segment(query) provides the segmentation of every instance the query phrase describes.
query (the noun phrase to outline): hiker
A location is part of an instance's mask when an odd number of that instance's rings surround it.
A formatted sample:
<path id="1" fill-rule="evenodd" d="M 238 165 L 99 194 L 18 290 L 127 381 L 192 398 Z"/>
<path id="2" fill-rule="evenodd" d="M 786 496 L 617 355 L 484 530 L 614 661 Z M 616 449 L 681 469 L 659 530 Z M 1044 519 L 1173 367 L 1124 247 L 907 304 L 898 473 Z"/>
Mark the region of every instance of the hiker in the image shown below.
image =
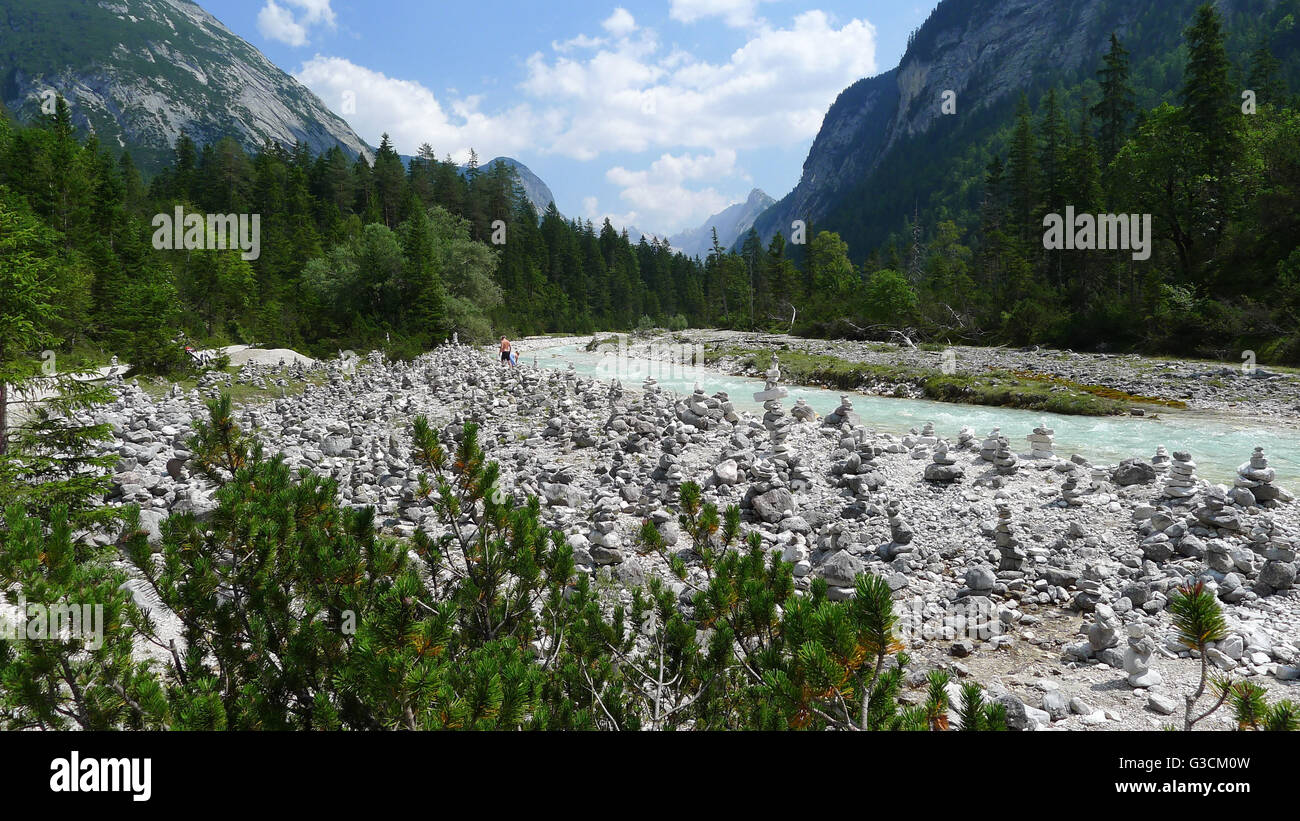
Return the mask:
<path id="1" fill-rule="evenodd" d="M 507 337 L 503 336 L 500 343 L 500 354 L 502 363 L 511 366 L 511 344 Z"/>
<path id="2" fill-rule="evenodd" d="M 519 360 L 519 354 L 518 349 L 512 346 L 511 350 L 510 359 L 512 367 L 517 367 Z"/>

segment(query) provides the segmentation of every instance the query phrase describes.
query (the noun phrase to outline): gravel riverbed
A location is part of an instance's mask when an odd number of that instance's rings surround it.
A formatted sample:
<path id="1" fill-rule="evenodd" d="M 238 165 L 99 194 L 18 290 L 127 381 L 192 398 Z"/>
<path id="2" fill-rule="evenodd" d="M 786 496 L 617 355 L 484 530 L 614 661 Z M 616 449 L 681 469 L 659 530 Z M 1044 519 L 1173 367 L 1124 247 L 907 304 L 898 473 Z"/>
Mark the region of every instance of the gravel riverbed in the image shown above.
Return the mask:
<path id="1" fill-rule="evenodd" d="M 390 363 L 374 353 L 360 361 L 247 363 L 237 376 L 214 376 L 192 391 L 149 392 L 115 378 L 116 401 L 94 415 L 114 429 L 115 489 L 107 504 L 141 504 L 143 524 L 157 540 L 161 522 L 174 511 L 212 512 L 211 488 L 190 472 L 186 440 L 207 396 L 237 382 L 266 396 L 239 409 L 237 421 L 290 463 L 338 479 L 344 503 L 375 506 L 384 531 L 400 537 L 444 527 L 414 493 L 418 477 L 408 455 L 410 421 L 421 413 L 451 436 L 470 420 L 482 425 L 484 446 L 502 468 L 502 487 L 517 497 L 540 496 L 548 524 L 563 531 L 583 573 L 594 574 L 617 597 L 657 573 L 688 601 L 689 588 L 669 575 L 666 556 L 639 550 L 635 534 L 647 518 L 658 523 L 671 552 L 682 551 L 694 582 L 703 574 L 676 527 L 675 490 L 688 479 L 702 484 L 706 499 L 741 508 L 746 525 L 793 564 L 801 590 L 820 575 L 836 598 L 849 598 L 856 573 L 880 574 L 893 586 L 915 672 L 942 666 L 979 683 L 1007 704 L 1019 729 L 1152 729 L 1181 720 L 1181 696 L 1194 687 L 1201 663 L 1175 642 L 1167 609 L 1170 591 L 1189 578 L 1200 578 L 1221 597 L 1232 635 L 1209 652 L 1214 669 L 1258 682 L 1275 698 L 1300 699 L 1300 588 L 1296 584 L 1300 508 L 1276 481 L 1265 452 L 1243 453 L 1236 480 L 1222 486 L 1200 480 L 1188 454 L 1132 454 L 1133 459 L 1105 465 L 1054 452 L 1050 428 L 1017 439 L 968 429 L 946 439 L 923 427 L 904 436 L 879 432 L 864 424 L 849 404 L 826 416 L 784 400 L 780 374 L 767 373 L 763 415 L 740 412 L 726 394 L 674 395 L 651 385 L 624 385 L 528 365 L 541 347 L 589 341 L 538 338 L 520 341 L 522 367 L 504 368 L 492 349 L 447 345 L 409 362 Z M 1144 360 L 960 349 L 958 358 L 984 356 L 998 367 L 1054 367 L 1074 380 L 1119 385 L 1149 366 Z M 795 344 L 845 357 L 885 355 L 863 343 L 829 343 L 713 332 L 691 339 L 739 345 Z M 1294 378 L 1241 380 L 1261 415 L 1279 414 L 1296 401 Z M 1136 386 L 1150 396 L 1190 392 L 1194 408 L 1232 410 L 1217 390 L 1178 387 L 1173 378 Z M 139 602 L 167 615 L 133 580 Z M 1181 363 L 1184 382 L 1204 363 Z M 1205 724 L 1229 727 L 1226 709 Z M 939 353 L 909 352 L 921 362 Z"/>

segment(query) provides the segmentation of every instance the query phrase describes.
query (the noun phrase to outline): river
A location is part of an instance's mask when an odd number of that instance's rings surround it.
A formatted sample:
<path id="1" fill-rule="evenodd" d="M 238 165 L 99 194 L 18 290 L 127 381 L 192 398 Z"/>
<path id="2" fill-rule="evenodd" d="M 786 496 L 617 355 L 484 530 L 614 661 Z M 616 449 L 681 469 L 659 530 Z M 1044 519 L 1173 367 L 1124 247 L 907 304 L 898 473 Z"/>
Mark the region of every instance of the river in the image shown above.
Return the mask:
<path id="1" fill-rule="evenodd" d="M 1076 453 L 1096 463 L 1114 463 L 1133 456 L 1149 461 L 1159 445 L 1191 454 L 1201 478 L 1230 485 L 1238 466 L 1247 460 L 1256 446 L 1263 446 L 1281 485 L 1294 492 L 1300 485 L 1300 436 L 1293 430 L 1278 429 L 1212 412 L 1158 410 L 1158 418 L 1072 416 L 1009 408 L 942 403 L 929 400 L 886 398 L 851 392 L 788 386 L 790 397 L 782 402 L 787 412 L 800 397 L 821 416 L 834 411 L 843 395 L 848 395 L 865 426 L 900 435 L 931 421 L 939 435 L 954 439 L 963 425 L 972 427 L 980 440 L 995 427 L 1011 440 L 1014 451 L 1027 454 L 1029 448 L 1025 438 L 1042 421 L 1055 431 L 1055 451 L 1064 458 Z M 764 388 L 761 380 L 729 375 L 713 369 L 599 352 L 587 352 L 579 344 L 534 348 L 523 357 L 523 363 L 566 370 L 571 363 L 578 374 L 605 380 L 617 378 L 628 388 L 637 389 L 650 375 L 666 390 L 690 394 L 697 384 L 709 395 L 724 390 L 737 409 L 761 413 L 761 404 L 753 401 L 752 394 Z"/>

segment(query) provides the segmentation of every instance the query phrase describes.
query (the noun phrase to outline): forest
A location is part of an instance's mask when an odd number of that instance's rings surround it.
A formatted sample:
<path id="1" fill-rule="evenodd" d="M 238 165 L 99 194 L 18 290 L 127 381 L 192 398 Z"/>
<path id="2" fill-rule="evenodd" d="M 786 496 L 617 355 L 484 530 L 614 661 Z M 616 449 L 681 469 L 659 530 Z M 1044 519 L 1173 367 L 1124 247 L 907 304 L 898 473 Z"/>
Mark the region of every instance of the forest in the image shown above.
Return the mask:
<path id="1" fill-rule="evenodd" d="M 1087 350 L 1134 350 L 1223 359 L 1252 348 L 1263 363 L 1300 360 L 1300 149 L 1300 116 L 1266 37 L 1247 55 L 1228 56 L 1223 20 L 1205 5 L 1184 32 L 1186 63 L 1178 102 L 1138 111 L 1128 52 L 1118 36 L 1097 60 L 1095 102 L 1052 86 L 1032 102 L 1023 95 L 1008 126 L 990 137 L 991 161 L 965 187 L 978 193 L 974 211 L 941 208 L 877 245 L 809 224 L 805 243 L 777 235 L 765 246 L 753 231 L 732 250 L 716 246 L 704 259 L 686 257 L 656 238 L 633 243 L 610 224 L 565 218 L 554 206 L 537 215 L 507 165 L 461 167 L 426 144 L 406 163 L 385 135 L 371 163 L 336 149 L 316 157 L 300 146 L 266 145 L 250 156 L 233 138 L 200 147 L 184 135 L 177 141 L 171 164 L 145 180 L 130 157 L 75 131 L 64 100 L 48 116 L 25 126 L 0 117 L 0 231 L 24 241 L 14 252 L 39 263 L 57 297 L 35 319 L 77 365 L 119 356 L 142 372 L 167 372 L 183 365 L 179 333 L 204 346 L 238 342 L 290 347 L 315 355 L 374 348 L 405 358 L 447 339 L 658 328 L 715 327 L 792 331 L 796 334 L 977 344 L 1050 345 Z M 1068 206 L 1080 213 L 1152 214 L 1155 237 L 1151 259 L 1138 261 L 1127 251 L 1045 250 L 1043 218 Z M 155 249 L 151 219 L 179 208 L 200 213 L 260 215 L 260 256 L 247 261 L 236 251 Z M 1253 96 L 1247 105 L 1233 79 L 1244 62 Z"/>
<path id="2" fill-rule="evenodd" d="M 175 374 L 189 366 L 183 344 L 259 343 L 326 357 L 346 348 L 408 359 L 456 334 L 463 343 L 532 334 L 720 327 L 935 343 L 1053 345 L 1219 357 L 1249 347 L 1264 361 L 1300 361 L 1300 111 L 1267 41 L 1246 55 L 1252 94 L 1242 98 L 1220 16 L 1207 4 L 1188 22 L 1180 99 L 1140 110 L 1126 47 L 1117 35 L 1098 59 L 1095 101 L 1054 88 L 1019 103 L 979 174 L 962 182 L 978 193 L 976 211 L 943 213 L 879 244 L 809 224 L 805 243 L 779 235 L 690 259 L 659 242 L 533 208 L 506 164 L 461 166 L 426 145 L 407 163 L 386 136 L 372 160 L 271 144 L 250 155 L 233 138 L 202 146 L 182 136 L 167 167 L 147 180 L 130 157 L 75 129 L 65 100 L 37 123 L 0 117 L 0 587 L 25 602 L 99 607 L 102 631 L 93 639 L 0 634 L 0 730 L 756 729 L 986 731 L 1040 726 L 1014 693 L 987 691 L 974 679 L 941 648 L 944 669 L 911 668 L 895 598 L 924 571 L 987 603 L 1019 586 L 1026 597 L 990 618 L 1000 629 L 1052 600 L 1095 613 L 1084 644 L 1118 652 L 1121 622 L 1095 597 L 1170 613 L 1166 634 L 1201 676 L 1180 707 L 1185 730 L 1226 705 L 1236 729 L 1296 730 L 1300 713 L 1293 699 L 1267 703 L 1266 676 L 1295 670 L 1293 646 L 1243 682 L 1211 674 L 1210 659 L 1230 638 L 1218 593 L 1256 567 L 1258 596 L 1283 592 L 1296 582 L 1286 511 L 1267 519 L 1214 489 L 1187 519 L 1219 533 L 1167 574 L 1151 556 L 1173 557 L 1174 520 L 1131 492 L 1105 492 L 1070 521 L 1101 533 L 1050 550 L 1071 565 L 1033 579 L 1015 532 L 1046 545 L 1044 479 L 1021 478 L 1016 525 L 998 472 L 997 577 L 986 544 L 949 554 L 931 544 L 910 564 L 914 531 L 889 502 L 889 577 L 874 575 L 848 548 L 832 550 L 810 582 L 809 523 L 770 464 L 790 469 L 774 427 L 771 457 L 749 463 L 749 497 L 708 484 L 674 480 L 670 496 L 649 496 L 626 558 L 651 558 L 671 572 L 614 599 L 612 570 L 593 571 L 592 541 L 568 539 L 524 482 L 557 477 L 536 438 L 413 414 L 397 429 L 367 432 L 375 475 L 360 467 L 365 440 L 344 423 L 346 470 L 316 472 L 265 446 L 275 429 L 217 390 L 185 439 L 162 419 L 139 416 L 146 392 L 73 379 L 72 370 L 117 356 L 140 374 Z M 636 410 L 647 427 L 601 443 L 597 511 L 629 511 L 642 486 L 669 488 L 640 456 L 689 441 L 715 455 L 741 435 L 726 427 L 684 435 L 674 398 Z M 1045 249 L 1043 224 L 1065 211 L 1152 215 L 1152 253 Z M 257 253 L 156 241 L 155 216 L 179 213 L 258 215 Z M 374 504 L 343 501 L 343 485 L 391 488 L 428 516 L 403 536 Z M 926 518 L 956 530 L 990 512 L 917 488 L 929 471 L 880 495 L 938 501 Z M 1231 491 L 1259 504 L 1287 501 L 1259 447 Z M 1128 654 L 1096 669 L 1145 675 L 1156 646 L 1145 625 L 1130 620 Z M 844 483 L 861 503 L 845 509 L 839 484 L 814 505 L 828 543 L 847 534 L 819 510 L 865 517 L 868 496 Z M 11 390 L 55 387 L 19 424 L 6 419 Z M 852 475 L 884 450 L 868 442 L 821 475 Z M 445 346 L 428 359 L 476 373 L 483 353 Z M 1211 555 L 1226 559 L 1214 587 L 1176 578 Z M 346 406 L 346 382 L 374 396 L 394 396 L 340 372 L 329 399 Z M 1139 572 L 1132 524 L 1162 518 L 1170 523 L 1142 544 Z M 281 421 L 319 434 L 336 426 L 284 412 Z M 1060 720 L 1108 715 L 1060 701 Z M 522 454 L 507 483 L 493 451 Z M 777 515 L 744 523 L 739 500 Z M 1284 606 L 1270 606 L 1279 634 L 1291 641 Z M 1191 456 L 1175 451 L 1175 463 L 1195 486 Z M 177 619 L 174 637 L 159 626 L 164 611 Z M 521 372 L 495 369 L 497 388 Z M 1089 702 L 1115 686 L 1090 684 Z M 807 442 L 842 443 L 810 431 Z"/>

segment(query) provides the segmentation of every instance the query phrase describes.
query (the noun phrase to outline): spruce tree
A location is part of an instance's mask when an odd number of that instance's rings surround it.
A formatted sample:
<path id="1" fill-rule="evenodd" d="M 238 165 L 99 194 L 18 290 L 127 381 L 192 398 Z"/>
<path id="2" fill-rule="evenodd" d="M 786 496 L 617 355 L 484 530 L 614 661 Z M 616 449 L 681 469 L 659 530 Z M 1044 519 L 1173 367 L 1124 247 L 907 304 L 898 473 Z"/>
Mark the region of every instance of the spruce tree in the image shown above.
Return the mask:
<path id="1" fill-rule="evenodd" d="M 50 331 L 60 314 L 59 269 L 67 262 L 60 258 L 55 236 L 38 222 L 6 189 L 0 186 L 0 509 L 21 503 L 31 515 L 45 517 L 58 507 L 78 527 L 110 520 L 114 513 L 96 504 L 107 489 L 107 469 L 112 457 L 95 456 L 96 442 L 108 436 L 107 426 L 83 423 L 78 417 L 96 404 L 109 400 L 106 390 L 84 380 L 85 371 L 59 368 L 56 350 L 61 340 Z"/>
<path id="2" fill-rule="evenodd" d="M 1281 63 L 1273 54 L 1267 38 L 1262 38 L 1258 46 L 1251 55 L 1248 79 L 1249 87 L 1256 93 L 1259 104 L 1281 107 L 1286 103 L 1287 93 L 1284 79 L 1281 74 Z"/>
<path id="3" fill-rule="evenodd" d="M 1205 173 L 1222 177 L 1230 163 L 1237 140 L 1238 105 L 1229 80 L 1230 64 L 1227 56 L 1221 18 L 1212 4 L 1206 3 L 1197 9 L 1193 23 L 1185 32 L 1188 48 L 1186 78 L 1181 93 L 1186 121 L 1191 132 L 1198 138 L 1205 165 Z"/>
<path id="4" fill-rule="evenodd" d="M 1069 145 L 1068 126 L 1062 113 L 1056 89 L 1052 88 L 1048 92 L 1045 100 L 1040 132 L 1042 142 L 1039 154 L 1039 166 L 1042 172 L 1044 208 L 1050 212 L 1061 212 L 1066 204 L 1065 198 L 1066 180 L 1069 169 L 1067 160 Z"/>
<path id="5" fill-rule="evenodd" d="M 1129 83 L 1130 71 L 1129 52 L 1123 47 L 1116 33 L 1112 33 L 1110 39 L 1110 49 L 1103 59 L 1103 67 L 1096 73 L 1101 89 L 1101 98 L 1091 113 L 1099 123 L 1099 135 L 1098 139 L 1101 162 L 1106 166 L 1112 161 L 1127 137 L 1131 118 L 1136 108 L 1134 93 Z"/>
<path id="6" fill-rule="evenodd" d="M 1036 142 L 1032 124 L 1028 99 L 1022 94 L 1019 100 L 1012 137 L 1008 167 L 1008 180 L 1012 221 L 1016 234 L 1027 245 L 1038 227 L 1034 218 L 1040 199 L 1040 173 L 1036 158 Z"/>

